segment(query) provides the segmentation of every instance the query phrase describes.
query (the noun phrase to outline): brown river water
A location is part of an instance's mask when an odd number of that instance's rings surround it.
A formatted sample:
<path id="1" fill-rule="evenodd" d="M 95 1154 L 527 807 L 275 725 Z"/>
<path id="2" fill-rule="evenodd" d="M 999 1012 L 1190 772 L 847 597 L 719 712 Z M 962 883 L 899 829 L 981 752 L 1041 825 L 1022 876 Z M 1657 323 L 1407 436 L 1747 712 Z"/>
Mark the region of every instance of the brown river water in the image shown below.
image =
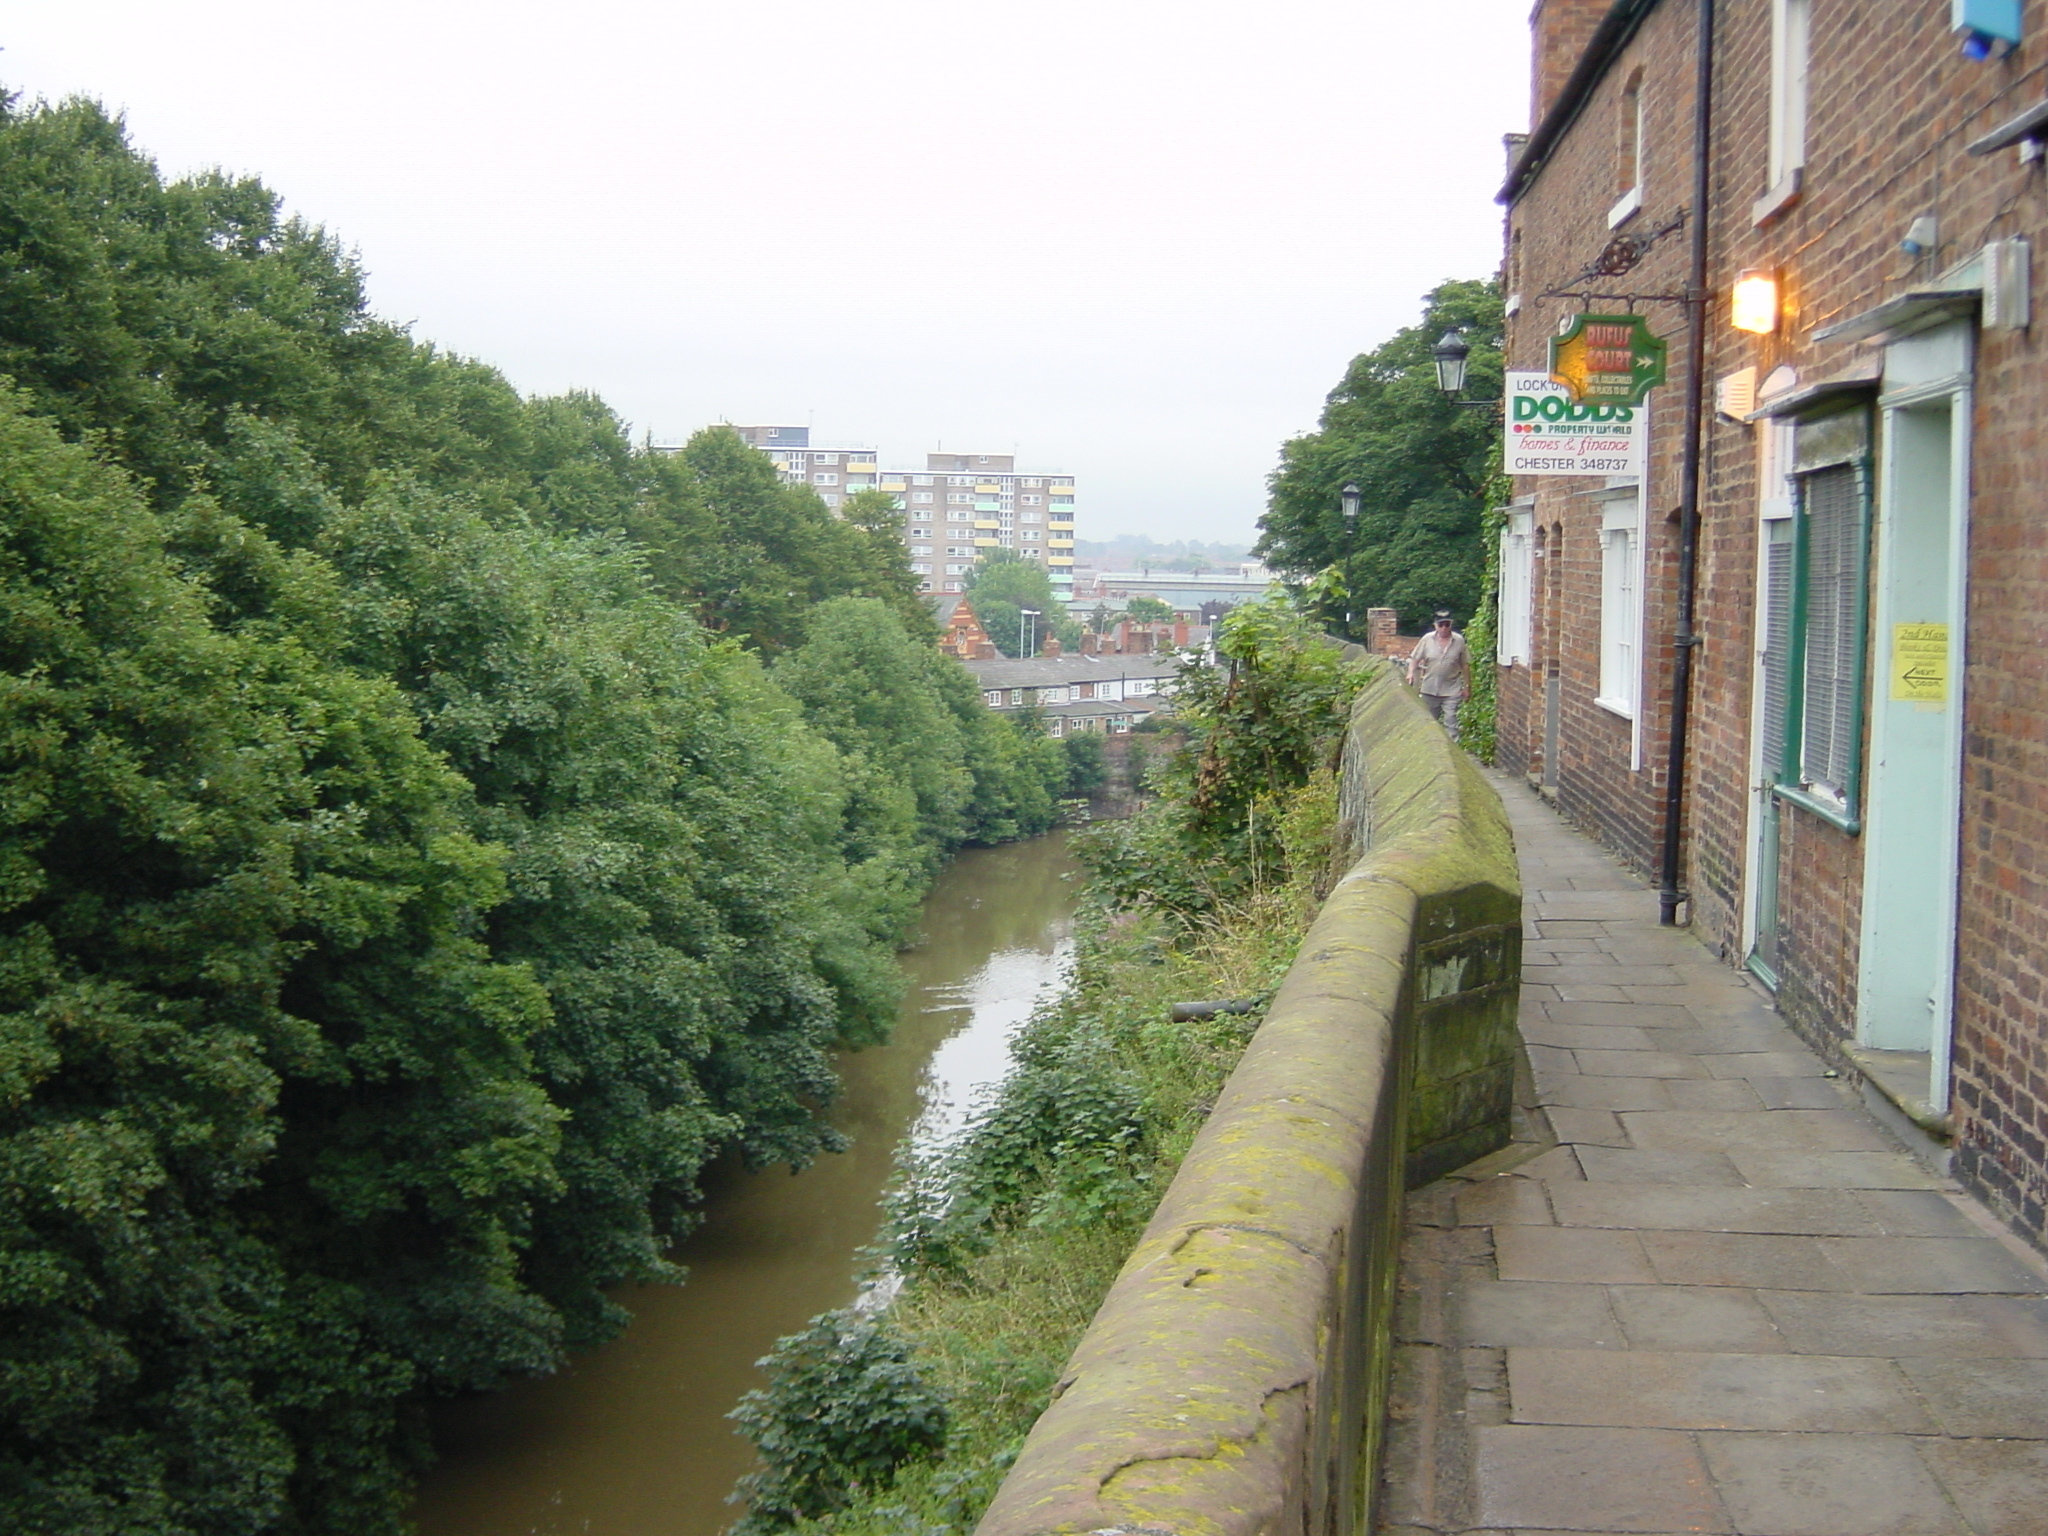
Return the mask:
<path id="1" fill-rule="evenodd" d="M 752 1363 L 816 1313 L 856 1299 L 857 1251 L 874 1239 L 895 1146 L 909 1133 L 926 1142 L 956 1130 L 976 1090 L 1003 1075 L 1009 1035 L 1065 969 L 1078 879 L 1063 832 L 1026 843 L 963 852 L 939 879 L 923 910 L 923 942 L 899 957 L 911 983 L 891 1043 L 841 1058 L 845 1092 L 832 1117 L 854 1144 L 803 1172 L 712 1170 L 707 1178 L 708 1217 L 679 1255 L 690 1271 L 686 1285 L 639 1287 L 614 1296 L 635 1315 L 624 1334 L 544 1381 L 444 1406 L 434 1421 L 441 1462 L 425 1481 L 413 1513 L 423 1536 L 714 1536 L 739 1513 L 724 1498 L 753 1463 L 752 1448 L 723 1416 L 761 1378 Z"/>

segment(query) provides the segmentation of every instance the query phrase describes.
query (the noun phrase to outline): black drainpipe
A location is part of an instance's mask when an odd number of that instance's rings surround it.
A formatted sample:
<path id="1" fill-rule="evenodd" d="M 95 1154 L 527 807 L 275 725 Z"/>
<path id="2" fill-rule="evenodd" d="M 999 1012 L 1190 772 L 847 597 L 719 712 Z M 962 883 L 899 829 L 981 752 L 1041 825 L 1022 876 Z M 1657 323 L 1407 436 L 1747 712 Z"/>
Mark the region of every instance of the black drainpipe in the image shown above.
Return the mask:
<path id="1" fill-rule="evenodd" d="M 1700 641 L 1694 629 L 1696 576 L 1705 402 L 1706 330 L 1710 296 L 1707 288 L 1713 67 L 1714 0 L 1698 0 L 1690 253 L 1686 296 L 1689 327 L 1685 417 L 1680 474 L 1678 608 L 1673 638 L 1672 709 L 1659 892 L 1661 925 L 1676 925 L 1679 905 L 1687 899 L 1679 881 L 1686 780 L 1693 651 Z"/>

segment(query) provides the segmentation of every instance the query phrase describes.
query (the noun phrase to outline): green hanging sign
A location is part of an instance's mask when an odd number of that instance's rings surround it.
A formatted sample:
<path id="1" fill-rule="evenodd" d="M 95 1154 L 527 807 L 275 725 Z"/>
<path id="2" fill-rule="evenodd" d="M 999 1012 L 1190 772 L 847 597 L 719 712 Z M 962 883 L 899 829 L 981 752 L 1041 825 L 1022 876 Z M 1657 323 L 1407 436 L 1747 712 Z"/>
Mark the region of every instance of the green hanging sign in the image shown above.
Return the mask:
<path id="1" fill-rule="evenodd" d="M 1582 313 L 1574 317 L 1570 327 L 1550 341 L 1550 379 L 1567 391 L 1575 403 L 1641 405 L 1649 390 L 1666 381 L 1667 344 L 1650 331 L 1643 315 L 1599 315 Z"/>

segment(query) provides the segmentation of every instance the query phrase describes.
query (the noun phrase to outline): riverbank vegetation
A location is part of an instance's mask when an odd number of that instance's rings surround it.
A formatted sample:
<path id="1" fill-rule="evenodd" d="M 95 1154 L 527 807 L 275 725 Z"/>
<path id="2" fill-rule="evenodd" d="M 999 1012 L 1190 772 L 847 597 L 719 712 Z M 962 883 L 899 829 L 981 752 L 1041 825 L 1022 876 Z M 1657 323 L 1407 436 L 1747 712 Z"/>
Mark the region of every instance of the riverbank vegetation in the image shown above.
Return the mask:
<path id="1" fill-rule="evenodd" d="M 442 352 L 368 312 L 356 263 L 255 181 L 214 174 L 168 183 L 99 107 L 5 105 L 0 126 L 0 698 L 0 1524 L 17 1531 L 178 1536 L 392 1532 L 425 1449 L 423 1404 L 543 1371 L 620 1325 L 605 1287 L 679 1277 L 667 1255 L 696 1219 L 698 1170 L 722 1151 L 799 1166 L 831 1145 L 832 1049 L 880 1037 L 901 985 L 892 956 L 925 882 L 951 848 L 1044 830 L 1071 769 L 1063 750 L 987 712 L 962 668 L 938 656 L 891 508 L 839 519 L 728 430 L 705 430 L 675 453 L 649 450 L 595 397 L 524 398 L 488 366 Z"/>
<path id="2" fill-rule="evenodd" d="M 1154 768 L 1151 803 L 1133 819 L 1092 829 L 1079 843 L 1091 871 L 1071 980 L 1013 1042 L 1014 1067 L 951 1146 L 902 1167 L 877 1263 L 901 1288 L 880 1315 L 826 1314 L 767 1359 L 769 1383 L 734 1415 L 764 1453 L 738 1536 L 794 1530 L 816 1536 L 872 1536 L 971 1531 L 1250 1038 L 1334 875 L 1337 759 L 1356 679 L 1290 600 L 1278 597 L 1234 611 L 1221 626 L 1222 669 L 1186 673 L 1177 702 L 1187 744 Z M 1249 1000 L 1249 1011 L 1173 1023 L 1173 1005 L 1193 999 Z"/>

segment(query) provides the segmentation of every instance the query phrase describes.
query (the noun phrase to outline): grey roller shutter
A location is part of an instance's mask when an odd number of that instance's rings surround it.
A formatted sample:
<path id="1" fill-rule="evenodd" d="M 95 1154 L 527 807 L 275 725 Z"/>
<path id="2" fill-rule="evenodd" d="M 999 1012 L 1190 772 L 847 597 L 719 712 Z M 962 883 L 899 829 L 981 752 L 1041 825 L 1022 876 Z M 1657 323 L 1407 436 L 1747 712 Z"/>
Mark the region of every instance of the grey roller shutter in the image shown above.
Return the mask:
<path id="1" fill-rule="evenodd" d="M 1859 707 L 1861 634 L 1862 522 L 1856 469 L 1846 464 L 1815 471 L 1798 478 L 1806 541 L 1806 601 L 1800 772 L 1805 780 L 1836 795 L 1847 795 L 1860 720 Z"/>
<path id="2" fill-rule="evenodd" d="M 1783 771 L 1789 721 L 1795 544 L 1790 520 L 1779 520 L 1763 525 L 1766 540 L 1764 609 L 1765 635 L 1762 663 L 1762 760 L 1765 774 L 1774 781 Z"/>

